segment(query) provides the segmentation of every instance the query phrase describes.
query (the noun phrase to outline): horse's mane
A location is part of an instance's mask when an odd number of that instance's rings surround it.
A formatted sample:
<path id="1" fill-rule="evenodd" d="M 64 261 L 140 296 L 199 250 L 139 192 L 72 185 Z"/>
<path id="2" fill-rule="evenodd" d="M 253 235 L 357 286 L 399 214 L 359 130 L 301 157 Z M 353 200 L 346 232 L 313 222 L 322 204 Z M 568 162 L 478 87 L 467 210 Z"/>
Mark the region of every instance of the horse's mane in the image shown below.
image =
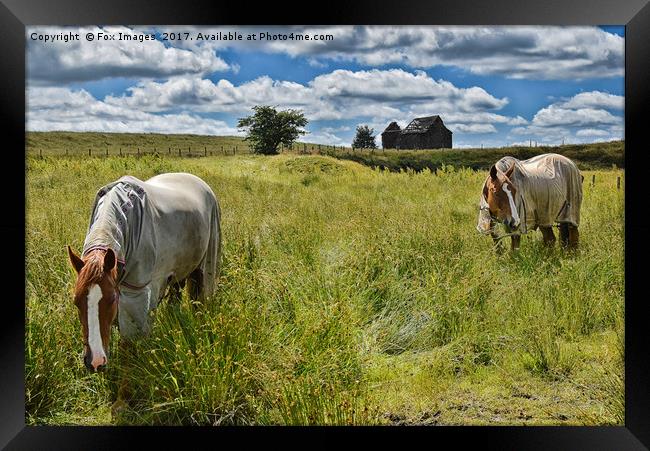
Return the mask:
<path id="1" fill-rule="evenodd" d="M 104 278 L 105 274 L 103 266 L 103 252 L 98 250 L 91 252 L 86 260 L 84 265 L 79 274 L 76 285 L 76 290 L 80 290 L 89 285 L 95 283 L 99 283 Z"/>

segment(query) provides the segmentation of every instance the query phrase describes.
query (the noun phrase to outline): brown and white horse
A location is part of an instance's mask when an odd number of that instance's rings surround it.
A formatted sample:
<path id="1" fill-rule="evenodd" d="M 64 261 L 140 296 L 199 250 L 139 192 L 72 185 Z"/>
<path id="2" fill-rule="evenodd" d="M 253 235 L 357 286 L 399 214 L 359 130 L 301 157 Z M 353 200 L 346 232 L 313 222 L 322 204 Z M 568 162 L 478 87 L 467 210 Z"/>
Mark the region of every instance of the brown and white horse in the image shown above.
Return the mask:
<path id="1" fill-rule="evenodd" d="M 117 261 L 114 251 L 110 249 L 102 250 L 97 249 L 90 252 L 82 259 L 68 246 L 68 252 L 71 263 L 77 273 L 77 279 L 74 290 L 74 303 L 77 308 L 82 329 L 82 334 L 84 349 L 83 363 L 90 370 L 99 370 L 105 368 L 107 361 L 107 353 L 110 337 L 110 328 L 118 313 L 119 288 L 117 282 Z"/>
<path id="2" fill-rule="evenodd" d="M 219 270 L 221 253 L 220 208 L 214 193 L 204 181 L 194 175 L 183 173 L 159 174 L 144 182 L 130 176 L 126 176 L 101 188 L 97 193 L 82 254 L 78 256 L 68 245 L 69 259 L 77 274 L 74 292 L 74 303 L 78 309 L 84 347 L 83 363 L 91 371 L 103 370 L 108 362 L 108 353 L 112 322 L 117 318 L 121 339 L 120 346 L 129 347 L 131 341 L 150 332 L 149 314 L 166 294 L 184 287 L 186 281 L 191 299 L 202 301 L 213 294 Z"/>
<path id="3" fill-rule="evenodd" d="M 578 230 L 582 197 L 582 182 L 583 178 L 574 162 L 564 156 L 556 154 L 543 154 L 521 162 L 513 157 L 504 157 L 492 166 L 483 187 L 480 202 L 479 219 L 477 227 L 480 233 L 490 234 L 496 243 L 506 236 L 511 236 L 511 250 L 519 249 L 521 234 L 540 228 L 545 244 L 552 246 L 556 240 L 552 228 L 555 223 L 559 223 L 561 246 L 573 249 L 577 248 L 579 237 Z M 508 234 L 499 236 L 495 230 L 496 223 L 503 223 Z"/>

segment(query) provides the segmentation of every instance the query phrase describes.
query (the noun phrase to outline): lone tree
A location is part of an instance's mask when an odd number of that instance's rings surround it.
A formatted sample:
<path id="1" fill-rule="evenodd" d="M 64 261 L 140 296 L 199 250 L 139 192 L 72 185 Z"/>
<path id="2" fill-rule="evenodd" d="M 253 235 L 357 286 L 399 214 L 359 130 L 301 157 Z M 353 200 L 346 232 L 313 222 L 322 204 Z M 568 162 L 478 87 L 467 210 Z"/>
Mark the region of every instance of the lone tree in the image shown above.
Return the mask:
<path id="1" fill-rule="evenodd" d="M 239 119 L 237 127 L 246 130 L 247 134 L 245 140 L 251 142 L 253 153 L 269 155 L 278 154 L 278 148 L 281 143 L 288 147 L 301 135 L 307 133 L 300 127 L 304 127 L 308 122 L 301 111 L 291 109 L 279 112 L 274 108 L 270 106 L 254 106 L 255 115 Z"/>
<path id="2" fill-rule="evenodd" d="M 356 127 L 356 135 L 352 145 L 353 148 L 370 148 L 375 149 L 376 147 L 374 132 L 374 129 L 370 128 L 366 125 Z"/>

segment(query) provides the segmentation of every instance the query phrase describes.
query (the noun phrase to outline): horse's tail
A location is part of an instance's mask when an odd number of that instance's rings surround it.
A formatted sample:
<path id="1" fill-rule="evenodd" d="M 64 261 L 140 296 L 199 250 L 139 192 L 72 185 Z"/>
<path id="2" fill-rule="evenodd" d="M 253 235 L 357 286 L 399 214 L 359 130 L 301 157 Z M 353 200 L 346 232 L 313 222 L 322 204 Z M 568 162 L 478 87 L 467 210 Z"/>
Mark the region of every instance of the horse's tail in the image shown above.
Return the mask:
<path id="1" fill-rule="evenodd" d="M 215 284 L 219 277 L 221 269 L 222 254 L 221 225 L 221 214 L 219 202 L 215 199 L 215 207 L 213 217 L 213 221 L 212 234 L 211 238 L 213 241 L 214 248 L 216 248 L 215 255 L 214 270 L 214 274 L 213 281 Z"/>
<path id="2" fill-rule="evenodd" d="M 216 282 L 219 276 L 221 267 L 221 236 L 220 219 L 221 215 L 220 208 L 218 201 L 215 196 L 215 201 L 212 209 L 210 223 L 210 233 L 208 247 L 206 254 L 205 270 L 206 274 L 204 282 L 204 296 L 207 298 L 214 294 Z"/>

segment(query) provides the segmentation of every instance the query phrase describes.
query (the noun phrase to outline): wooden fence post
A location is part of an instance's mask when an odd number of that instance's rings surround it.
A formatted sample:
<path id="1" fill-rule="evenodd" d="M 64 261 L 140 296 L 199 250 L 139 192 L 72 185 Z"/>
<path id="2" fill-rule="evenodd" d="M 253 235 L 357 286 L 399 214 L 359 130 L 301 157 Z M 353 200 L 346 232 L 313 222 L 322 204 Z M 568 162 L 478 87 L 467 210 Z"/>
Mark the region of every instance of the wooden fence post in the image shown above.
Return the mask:
<path id="1" fill-rule="evenodd" d="M 621 179 L 619 175 L 617 178 L 617 190 L 620 190 L 620 183 Z"/>
<path id="2" fill-rule="evenodd" d="M 207 156 L 207 147 L 204 146 L 204 156 Z"/>
<path id="3" fill-rule="evenodd" d="M 178 153 L 179 157 L 181 157 L 181 150 L 179 146 Z"/>
<path id="4" fill-rule="evenodd" d="M 119 151 L 120 156 L 122 156 L 122 151 L 120 146 Z"/>
<path id="5" fill-rule="evenodd" d="M 592 177 L 592 186 L 595 186 L 595 174 L 593 174 Z"/>
<path id="6" fill-rule="evenodd" d="M 89 149 L 89 156 L 91 156 L 91 150 L 89 147 L 88 151 Z"/>

